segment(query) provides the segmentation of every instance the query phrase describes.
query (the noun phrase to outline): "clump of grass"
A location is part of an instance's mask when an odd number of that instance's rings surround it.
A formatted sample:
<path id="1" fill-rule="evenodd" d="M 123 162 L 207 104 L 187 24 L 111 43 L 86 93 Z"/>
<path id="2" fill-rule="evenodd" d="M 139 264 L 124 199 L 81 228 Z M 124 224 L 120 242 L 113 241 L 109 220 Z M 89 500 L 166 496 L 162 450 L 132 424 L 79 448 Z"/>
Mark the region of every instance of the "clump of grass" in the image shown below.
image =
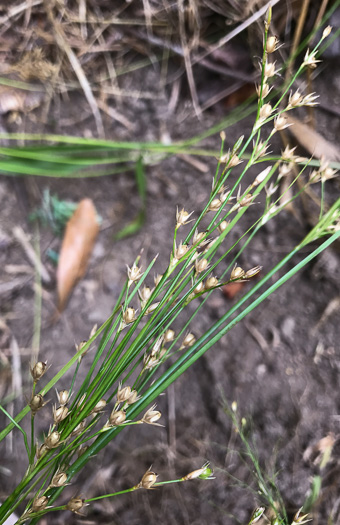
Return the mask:
<path id="1" fill-rule="evenodd" d="M 110 318 L 99 328 L 92 331 L 88 341 L 79 344 L 75 356 L 39 391 L 40 381 L 52 372 L 42 360 L 31 365 L 33 383 L 29 403 L 14 419 L 2 408 L 11 422 L 0 434 L 0 440 L 16 428 L 23 434 L 28 458 L 27 470 L 21 481 L 0 508 L 0 524 L 22 504 L 26 505 L 18 523 L 29 520 L 34 524 L 44 514 L 60 510 L 69 510 L 78 513 L 94 500 L 122 494 L 118 492 L 93 498 L 75 497 L 65 502 L 60 502 L 63 491 L 77 473 L 121 432 L 134 425 L 160 426 L 161 414 L 154 402 L 161 393 L 238 322 L 340 236 L 340 199 L 327 211 L 322 210 L 319 222 L 300 243 L 260 280 L 200 337 L 196 336 L 193 321 L 212 293 L 228 283 L 252 281 L 262 267 L 244 268 L 237 265 L 239 256 L 264 225 L 284 209 L 283 196 L 274 197 L 280 182 L 293 164 L 299 167 L 301 161 L 289 147 L 277 161 L 263 168 L 270 142 L 275 133 L 287 127 L 286 113 L 296 107 L 314 105 L 316 97 L 294 93 L 285 106 L 280 107 L 295 81 L 307 68 L 316 66 L 318 48 L 329 32 L 328 28 L 314 49 L 307 52 L 303 62 L 275 103 L 267 102 L 271 81 L 277 77 L 272 57 L 279 45 L 276 38 L 269 35 L 271 16 L 270 10 L 265 21 L 264 42 L 256 119 L 250 137 L 240 137 L 229 151 L 225 152 L 225 134 L 221 134 L 221 150 L 210 193 L 204 208 L 198 216 L 185 209 L 177 210 L 168 266 L 150 282 L 150 273 L 154 268 L 156 258 L 144 270 L 140 265 L 140 255 L 127 269 L 127 278 Z M 37 441 L 34 422 L 46 403 L 45 395 L 72 366 L 75 370 L 68 389 L 59 392 L 50 417 L 50 427 L 44 438 Z M 200 469 L 175 480 L 158 483 L 156 473 L 149 471 L 126 492 L 199 478 L 211 478 L 212 472 L 207 464 Z M 228 246 L 225 241 L 250 207 L 256 205 L 258 196 L 266 192 L 264 208 L 252 226 Z M 304 247 L 324 237 L 328 238 L 263 291 L 256 293 Z M 258 174 L 244 190 L 241 184 L 250 167 L 258 166 Z M 29 440 L 19 421 L 31 413 L 31 436 Z M 78 372 L 85 362 L 88 366 L 84 381 L 78 381 Z M 237 168 L 239 174 L 235 183 L 228 187 L 229 176 Z M 242 155 L 253 144 L 249 160 L 242 162 Z M 301 194 L 300 190 L 288 200 L 293 201 Z M 221 269 L 223 261 L 228 261 L 227 268 Z M 181 327 L 175 332 L 175 320 Z M 307 169 L 304 162 L 300 171 Z M 326 171 L 319 176 L 326 178 Z"/>

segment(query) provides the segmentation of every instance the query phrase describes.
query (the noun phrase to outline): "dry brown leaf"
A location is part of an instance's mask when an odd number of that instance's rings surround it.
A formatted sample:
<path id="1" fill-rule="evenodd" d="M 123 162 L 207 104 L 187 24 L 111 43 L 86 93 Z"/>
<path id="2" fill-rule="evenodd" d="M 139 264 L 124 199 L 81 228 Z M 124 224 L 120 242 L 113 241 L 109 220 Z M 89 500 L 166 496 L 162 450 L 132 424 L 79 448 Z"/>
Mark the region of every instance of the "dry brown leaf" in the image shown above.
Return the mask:
<path id="1" fill-rule="evenodd" d="M 302 122 L 288 115 L 288 123 L 293 124 L 289 129 L 290 131 L 301 145 L 305 148 L 308 153 L 319 159 L 323 157 L 328 161 L 340 161 L 340 149 L 328 141 L 318 133 Z"/>
<path id="2" fill-rule="evenodd" d="M 57 274 L 58 300 L 58 309 L 60 313 L 65 306 L 69 296 L 77 281 L 83 277 L 86 271 L 88 262 L 93 249 L 94 244 L 99 231 L 99 225 L 95 208 L 91 199 L 82 199 L 73 215 L 67 223 L 59 259 Z"/>

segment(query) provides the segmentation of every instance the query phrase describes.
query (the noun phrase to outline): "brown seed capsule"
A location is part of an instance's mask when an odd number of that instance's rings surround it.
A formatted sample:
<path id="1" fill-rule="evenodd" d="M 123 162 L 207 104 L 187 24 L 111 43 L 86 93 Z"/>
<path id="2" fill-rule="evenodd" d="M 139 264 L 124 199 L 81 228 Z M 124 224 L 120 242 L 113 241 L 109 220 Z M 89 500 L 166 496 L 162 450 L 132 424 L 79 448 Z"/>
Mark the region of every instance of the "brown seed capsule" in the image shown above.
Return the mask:
<path id="1" fill-rule="evenodd" d="M 112 426 L 118 426 L 124 423 L 126 419 L 126 413 L 122 410 L 118 411 L 112 411 L 110 416 L 109 419 L 109 424 Z"/>
<path id="2" fill-rule="evenodd" d="M 232 271 L 230 276 L 231 280 L 236 280 L 244 278 L 245 272 L 242 268 L 235 265 Z"/>
<path id="3" fill-rule="evenodd" d="M 163 426 L 155 422 L 158 421 L 161 417 L 161 412 L 154 410 L 156 408 L 156 404 L 155 404 L 146 412 L 140 421 L 144 423 L 156 426 Z"/>
<path id="4" fill-rule="evenodd" d="M 203 291 L 204 291 L 204 284 L 205 283 L 201 282 L 195 287 L 194 291 L 194 295 L 199 294 Z"/>
<path id="5" fill-rule="evenodd" d="M 36 497 L 33 501 L 32 506 L 32 510 L 33 512 L 37 512 L 42 510 L 45 509 L 48 503 L 48 499 L 46 496 L 42 496 L 40 497 Z"/>
<path id="6" fill-rule="evenodd" d="M 260 266 L 255 266 L 249 270 L 244 274 L 244 278 L 247 279 L 251 278 L 258 274 L 261 271 L 262 267 Z"/>
<path id="7" fill-rule="evenodd" d="M 207 268 L 208 268 L 209 264 L 207 259 L 201 259 L 195 261 L 195 270 L 197 274 L 204 272 Z"/>
<path id="8" fill-rule="evenodd" d="M 32 413 L 32 415 L 34 415 L 47 403 L 44 403 L 43 398 L 43 396 L 39 394 L 35 394 L 31 399 L 29 405 L 31 409 Z"/>
<path id="9" fill-rule="evenodd" d="M 82 499 L 78 497 L 74 497 L 67 503 L 66 508 L 66 509 L 71 511 L 75 513 L 77 513 L 85 506 L 84 499 Z"/>
<path id="10" fill-rule="evenodd" d="M 178 247 L 175 248 L 175 252 L 174 253 L 175 259 L 179 260 L 180 259 L 185 256 L 189 248 L 187 245 L 180 243 Z"/>
<path id="11" fill-rule="evenodd" d="M 205 284 L 205 288 L 206 290 L 210 290 L 214 288 L 218 285 L 218 279 L 215 277 L 210 277 L 206 280 Z"/>
<path id="12" fill-rule="evenodd" d="M 123 319 L 125 323 L 125 324 L 129 324 L 135 321 L 135 316 L 136 312 L 134 308 L 130 307 L 126 309 L 123 315 Z"/>
<path id="13" fill-rule="evenodd" d="M 272 53 L 278 49 L 278 42 L 279 42 L 276 36 L 270 36 L 267 40 L 266 46 L 266 50 L 268 54 Z"/>
<path id="14" fill-rule="evenodd" d="M 185 337 L 182 343 L 182 347 L 189 347 L 193 345 L 196 340 L 196 338 L 193 333 L 188 333 Z"/>
<path id="15" fill-rule="evenodd" d="M 48 449 L 44 443 L 39 446 L 37 443 L 36 448 L 36 456 L 38 460 L 48 451 Z"/>
<path id="16" fill-rule="evenodd" d="M 215 199 L 213 199 L 208 208 L 208 211 L 212 211 L 215 212 L 219 210 L 221 208 L 222 204 L 221 200 L 217 198 Z"/>
<path id="17" fill-rule="evenodd" d="M 170 329 L 168 329 L 164 334 L 164 343 L 168 343 L 173 341 L 175 336 L 175 334 L 174 330 Z"/>
<path id="18" fill-rule="evenodd" d="M 56 472 L 52 479 L 50 486 L 52 488 L 56 488 L 61 487 L 66 485 L 67 481 L 67 474 L 64 472 Z"/>
<path id="19" fill-rule="evenodd" d="M 291 125 L 292 124 L 289 124 L 287 117 L 283 115 L 278 115 L 274 120 L 274 129 L 278 131 L 285 129 Z"/>
<path id="20" fill-rule="evenodd" d="M 148 315 L 152 313 L 156 310 L 160 303 L 161 302 L 158 302 L 151 304 L 147 309 L 145 313 L 145 315 Z"/>
<path id="21" fill-rule="evenodd" d="M 152 292 L 152 291 L 149 287 L 145 286 L 140 290 L 139 291 L 139 296 L 142 303 L 143 304 L 145 304 L 151 296 Z"/>
<path id="22" fill-rule="evenodd" d="M 143 272 L 141 272 L 141 268 L 139 268 L 135 262 L 131 268 L 130 269 L 127 265 L 128 274 L 129 284 L 130 286 L 132 282 L 135 282 L 139 280 L 143 274 Z"/>
<path id="23" fill-rule="evenodd" d="M 181 226 L 187 223 L 189 219 L 193 212 L 189 213 L 183 209 L 180 211 L 179 212 L 177 208 L 176 217 L 176 229 L 177 229 Z"/>
<path id="24" fill-rule="evenodd" d="M 70 437 L 74 437 L 82 433 L 86 426 L 86 419 L 85 419 L 79 423 L 75 428 L 70 435 Z"/>
<path id="25" fill-rule="evenodd" d="M 65 406 L 61 406 L 57 408 L 56 406 L 57 405 L 53 406 L 53 413 L 54 423 L 57 424 L 61 423 L 67 416 L 69 411 L 67 407 Z"/>
<path id="26" fill-rule="evenodd" d="M 230 222 L 231 221 L 225 221 L 225 220 L 221 222 L 218 227 L 218 231 L 221 233 L 223 233 L 226 229 L 228 226 Z"/>
<path id="27" fill-rule="evenodd" d="M 260 119 L 264 120 L 268 118 L 271 115 L 272 111 L 272 107 L 268 102 L 261 107 L 259 117 L 260 115 Z"/>
<path id="28" fill-rule="evenodd" d="M 48 450 L 49 449 L 57 448 L 60 443 L 60 434 L 58 431 L 54 431 L 48 435 L 45 439 L 45 444 Z"/>
<path id="29" fill-rule="evenodd" d="M 68 390 L 63 390 L 59 392 L 57 392 L 57 396 L 59 404 L 62 406 L 66 405 L 68 403 L 70 395 Z"/>
<path id="30" fill-rule="evenodd" d="M 88 449 L 90 447 L 86 446 L 79 446 L 77 450 L 77 454 L 78 458 L 82 456 Z"/>
<path id="31" fill-rule="evenodd" d="M 33 367 L 30 367 L 30 371 L 32 376 L 35 383 L 39 380 L 40 380 L 42 376 L 43 376 L 47 369 L 47 363 L 45 362 L 40 362 L 42 361 L 38 362 Z"/>
<path id="32" fill-rule="evenodd" d="M 151 489 L 152 487 L 156 482 L 158 475 L 149 469 L 143 476 L 138 486 L 141 488 L 147 489 Z"/>
<path id="33" fill-rule="evenodd" d="M 195 245 L 201 243 L 206 234 L 203 232 L 198 232 L 197 228 L 194 234 L 193 239 L 192 241 L 194 246 Z"/>
<path id="34" fill-rule="evenodd" d="M 102 399 L 95 405 L 96 406 L 92 409 L 91 414 L 95 414 L 101 412 L 106 406 L 106 401 L 103 399 Z"/>
<path id="35" fill-rule="evenodd" d="M 139 399 L 140 399 L 136 390 L 132 390 L 130 395 L 127 401 L 125 402 L 129 405 L 133 404 L 134 403 Z"/>
<path id="36" fill-rule="evenodd" d="M 117 395 L 117 401 L 118 403 L 122 403 L 128 400 L 128 399 L 131 394 L 131 387 L 129 386 L 127 386 L 123 388 L 121 388 L 121 383 L 118 388 Z"/>
<path id="37" fill-rule="evenodd" d="M 161 274 L 157 274 L 154 278 L 154 283 L 156 287 L 157 287 L 163 277 L 163 275 Z"/>

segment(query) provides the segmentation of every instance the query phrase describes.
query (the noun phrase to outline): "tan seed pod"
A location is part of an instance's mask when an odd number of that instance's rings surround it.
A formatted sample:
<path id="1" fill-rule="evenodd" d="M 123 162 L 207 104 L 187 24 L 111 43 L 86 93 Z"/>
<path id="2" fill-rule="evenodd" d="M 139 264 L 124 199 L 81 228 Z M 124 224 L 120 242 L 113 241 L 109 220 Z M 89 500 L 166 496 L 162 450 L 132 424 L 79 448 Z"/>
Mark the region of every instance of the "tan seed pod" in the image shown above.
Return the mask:
<path id="1" fill-rule="evenodd" d="M 141 268 L 140 268 L 134 263 L 132 267 L 130 269 L 127 265 L 127 270 L 129 282 L 129 286 L 132 282 L 135 282 L 139 280 L 143 274 L 143 272 L 141 272 Z"/>
<path id="2" fill-rule="evenodd" d="M 194 291 L 194 295 L 199 294 L 204 291 L 204 284 L 205 283 L 201 282 L 195 287 Z"/>
<path id="3" fill-rule="evenodd" d="M 179 260 L 180 259 L 185 256 L 189 248 L 187 245 L 180 243 L 178 247 L 175 248 L 175 252 L 174 253 L 175 259 Z"/>
<path id="4" fill-rule="evenodd" d="M 78 497 L 74 497 L 67 503 L 66 508 L 66 509 L 71 511 L 75 513 L 79 513 L 79 512 L 85 505 L 84 499 Z"/>
<path id="5" fill-rule="evenodd" d="M 135 316 L 136 312 L 134 308 L 130 307 L 126 309 L 123 315 L 123 319 L 125 323 L 125 324 L 129 324 L 135 321 Z"/>
<path id="6" fill-rule="evenodd" d="M 206 234 L 203 232 L 198 232 L 197 228 L 196 230 L 193 237 L 193 245 L 199 244 L 204 238 Z"/>
<path id="7" fill-rule="evenodd" d="M 47 403 L 44 403 L 43 398 L 43 396 L 39 394 L 35 394 L 31 399 L 29 405 L 31 409 L 32 413 L 32 415 L 34 415 Z"/>
<path id="8" fill-rule="evenodd" d="M 160 303 L 161 302 L 158 302 L 151 304 L 147 309 L 145 313 L 145 315 L 148 315 L 154 312 L 158 307 Z"/>
<path id="9" fill-rule="evenodd" d="M 47 448 L 48 449 L 52 449 L 58 447 L 60 443 L 60 433 L 57 431 L 52 431 L 45 439 L 45 444 Z"/>
<path id="10" fill-rule="evenodd" d="M 231 221 L 227 221 L 225 220 L 221 222 L 218 227 L 218 231 L 221 233 L 223 233 L 226 229 L 228 226 L 230 222 Z"/>
<path id="11" fill-rule="evenodd" d="M 96 414 L 102 411 L 106 406 L 106 401 L 103 399 L 102 399 L 95 405 L 96 406 L 92 409 L 91 414 Z"/>
<path id="12" fill-rule="evenodd" d="M 117 401 L 118 403 L 122 403 L 128 400 L 128 399 L 131 394 L 131 388 L 132 387 L 128 386 L 121 388 L 121 383 L 118 388 L 117 395 Z"/>
<path id="13" fill-rule="evenodd" d="M 154 278 L 154 283 L 156 287 L 157 287 L 163 277 L 163 275 L 161 274 L 157 274 Z"/>
<path id="14" fill-rule="evenodd" d="M 262 267 L 263 266 L 255 266 L 249 270 L 244 274 L 244 278 L 247 279 L 251 278 L 255 276 L 261 271 Z"/>
<path id="15" fill-rule="evenodd" d="M 126 419 L 126 413 L 122 410 L 118 410 L 120 411 L 112 411 L 109 418 L 109 424 L 112 426 L 118 426 L 124 423 Z"/>
<path id="16" fill-rule="evenodd" d="M 164 334 L 164 343 L 168 343 L 173 341 L 175 336 L 175 334 L 174 330 L 170 329 L 168 329 Z"/>
<path id="17" fill-rule="evenodd" d="M 210 290 L 216 287 L 217 286 L 219 281 L 218 280 L 216 277 L 210 277 L 206 280 L 205 284 L 205 288 L 206 290 Z"/>
<path id="18" fill-rule="evenodd" d="M 50 487 L 52 488 L 56 488 L 64 486 L 67 484 L 67 474 L 64 472 L 56 472 L 53 477 L 51 481 Z"/>
<path id="19" fill-rule="evenodd" d="M 277 50 L 279 46 L 278 44 L 279 42 L 276 36 L 270 36 L 267 40 L 266 46 L 266 50 L 268 54 L 270 54 Z"/>
<path id="20" fill-rule="evenodd" d="M 85 419 L 79 423 L 75 428 L 70 435 L 70 437 L 74 437 L 82 433 L 86 426 L 86 419 Z"/>
<path id="21" fill-rule="evenodd" d="M 221 208 L 222 204 L 221 200 L 217 198 L 215 199 L 213 199 L 208 208 L 208 211 L 212 211 L 215 212 L 219 210 Z"/>
<path id="22" fill-rule="evenodd" d="M 46 443 L 44 443 L 39 446 L 37 443 L 36 448 L 36 456 L 38 460 L 48 451 L 48 449 L 45 444 Z"/>
<path id="23" fill-rule="evenodd" d="M 77 456 L 78 458 L 82 456 L 88 449 L 90 447 L 86 446 L 82 446 L 82 445 L 78 447 L 77 452 Z"/>
<path id="24" fill-rule="evenodd" d="M 57 392 L 57 396 L 59 404 L 62 406 L 66 405 L 68 403 L 70 396 L 70 394 L 68 390 L 61 390 L 63 391 Z"/>
<path id="25" fill-rule="evenodd" d="M 37 512 L 42 510 L 45 509 L 48 503 L 48 499 L 46 496 L 42 496 L 40 497 L 36 497 L 33 501 L 32 506 L 32 510 L 33 512 Z"/>
<path id="26" fill-rule="evenodd" d="M 33 367 L 30 367 L 30 371 L 34 382 L 36 383 L 37 381 L 41 379 L 41 378 L 45 373 L 47 369 L 47 363 L 45 362 L 39 361 L 41 362 L 37 362 Z"/>
<path id="27" fill-rule="evenodd" d="M 240 267 L 235 265 L 231 273 L 230 278 L 232 280 L 238 280 L 243 278 L 245 274 L 245 271 Z"/>
<path id="28" fill-rule="evenodd" d="M 140 395 L 139 397 L 138 394 L 136 390 L 132 390 L 130 395 L 126 402 L 129 406 L 130 405 L 134 403 L 139 399 L 140 399 Z"/>
<path id="29" fill-rule="evenodd" d="M 141 488 L 147 489 L 151 489 L 152 487 L 156 482 L 158 475 L 149 469 L 143 476 L 138 486 Z"/>
<path id="30" fill-rule="evenodd" d="M 261 107 L 259 117 L 263 120 L 267 119 L 271 114 L 272 112 L 272 107 L 268 102 Z"/>
<path id="31" fill-rule="evenodd" d="M 58 406 L 60 407 L 53 406 L 53 413 L 54 423 L 57 424 L 61 423 L 67 416 L 69 411 L 67 407 L 65 406 Z"/>
<path id="32" fill-rule="evenodd" d="M 183 477 L 183 480 L 191 480 L 196 479 L 200 476 L 206 471 L 206 467 L 205 467 L 198 469 L 191 472 Z"/>
<path id="33" fill-rule="evenodd" d="M 203 272 L 208 268 L 209 264 L 207 259 L 200 259 L 195 261 L 195 272 L 198 274 Z"/>
<path id="34" fill-rule="evenodd" d="M 182 347 L 188 347 L 192 346 L 195 342 L 196 341 L 196 337 L 192 333 L 188 333 L 185 337 L 182 344 Z"/>
<path id="35" fill-rule="evenodd" d="M 275 62 L 266 62 L 264 70 L 264 75 L 266 78 L 270 78 L 274 76 L 276 72 L 275 67 Z"/>
<path id="36" fill-rule="evenodd" d="M 155 422 L 161 418 L 161 412 L 154 410 L 156 408 L 156 404 L 154 404 L 144 415 L 140 421 L 144 423 L 156 426 L 163 426 Z"/>

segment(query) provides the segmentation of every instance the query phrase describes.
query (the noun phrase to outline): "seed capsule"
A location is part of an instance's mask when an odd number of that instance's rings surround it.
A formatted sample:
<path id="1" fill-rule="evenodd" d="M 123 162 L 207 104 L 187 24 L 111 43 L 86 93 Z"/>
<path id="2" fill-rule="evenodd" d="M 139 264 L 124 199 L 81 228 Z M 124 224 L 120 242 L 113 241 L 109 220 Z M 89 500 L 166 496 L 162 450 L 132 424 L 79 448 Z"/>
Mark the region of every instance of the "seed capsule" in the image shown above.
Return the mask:
<path id="1" fill-rule="evenodd" d="M 266 50 L 268 54 L 272 53 L 278 49 L 278 42 L 279 42 L 276 36 L 270 36 L 267 40 L 266 46 Z"/>
<path id="2" fill-rule="evenodd" d="M 125 402 L 129 405 L 133 404 L 134 403 L 139 399 L 140 399 L 136 390 L 132 390 L 130 395 L 127 401 Z"/>
<path id="3" fill-rule="evenodd" d="M 221 200 L 217 198 L 215 199 L 213 199 L 208 208 L 208 211 L 212 211 L 215 212 L 219 210 L 221 208 L 222 204 Z"/>
<path id="4" fill-rule="evenodd" d="M 74 437 L 82 433 L 86 426 L 86 421 L 85 419 L 79 423 L 75 428 L 70 435 L 70 437 Z"/>
<path id="5" fill-rule="evenodd" d="M 106 406 L 106 401 L 103 399 L 102 399 L 95 405 L 96 406 L 92 409 L 91 414 L 95 414 L 101 412 Z"/>
<path id="6" fill-rule="evenodd" d="M 60 434 L 58 431 L 54 431 L 48 435 L 45 439 L 45 444 L 48 450 L 49 449 L 57 448 L 60 443 Z"/>
<path id="7" fill-rule="evenodd" d="M 126 413 L 122 410 L 118 411 L 112 411 L 112 412 L 109 418 L 109 424 L 112 426 L 118 426 L 124 423 L 126 419 Z"/>
<path id="8" fill-rule="evenodd" d="M 210 277 L 206 280 L 205 285 L 205 289 L 208 290 L 215 288 L 218 284 L 218 279 L 215 277 Z"/>
<path id="9" fill-rule="evenodd" d="M 40 496 L 42 497 L 37 497 L 33 500 L 32 509 L 33 512 L 37 512 L 42 510 L 45 509 L 48 503 L 48 498 L 45 496 Z"/>
<path id="10" fill-rule="evenodd" d="M 134 308 L 130 307 L 126 309 L 123 315 L 123 319 L 125 323 L 125 324 L 129 324 L 135 321 L 135 316 L 136 312 Z"/>
<path id="11" fill-rule="evenodd" d="M 158 477 L 156 473 L 153 472 L 149 469 L 143 476 L 138 486 L 141 488 L 147 489 L 151 489 L 154 484 L 156 483 L 157 477 Z"/>
<path id="12" fill-rule="evenodd" d="M 193 345 L 196 340 L 196 338 L 192 333 L 188 333 L 185 337 L 182 344 L 182 347 L 189 347 Z"/>
<path id="13" fill-rule="evenodd" d="M 39 380 L 40 380 L 42 376 L 43 376 L 47 369 L 47 363 L 45 362 L 40 362 L 42 361 L 38 362 L 33 367 L 30 367 L 30 371 L 32 376 L 35 383 Z"/>
<path id="14" fill-rule="evenodd" d="M 53 408 L 53 413 L 54 423 L 57 424 L 61 423 L 67 416 L 69 411 L 67 407 L 65 406 L 61 406 L 57 408 L 55 405 Z"/>
<path id="15" fill-rule="evenodd" d="M 161 418 L 161 412 L 154 410 L 156 408 L 156 404 L 155 404 L 146 412 L 140 421 L 147 424 L 158 426 L 163 426 L 155 422 Z"/>
<path id="16" fill-rule="evenodd" d="M 63 390 L 59 392 L 57 392 L 57 396 L 59 404 L 62 406 L 66 405 L 68 403 L 70 395 L 68 390 Z"/>
<path id="17" fill-rule="evenodd" d="M 57 472 L 53 477 L 50 486 L 52 488 L 56 488 L 61 487 L 66 485 L 67 481 L 67 474 L 64 472 Z"/>
<path id="18" fill-rule="evenodd" d="M 232 271 L 230 276 L 231 280 L 238 280 L 243 278 L 245 274 L 245 272 L 242 268 L 235 265 L 235 266 Z"/>
<path id="19" fill-rule="evenodd" d="M 36 448 L 36 456 L 38 460 L 45 454 L 48 450 L 47 446 L 44 443 L 39 446 L 37 443 Z"/>
<path id="20" fill-rule="evenodd" d="M 120 403 L 127 401 L 131 394 L 131 387 L 129 386 L 127 386 L 123 388 L 121 388 L 121 384 L 118 388 L 117 395 L 117 402 Z"/>
<path id="21" fill-rule="evenodd" d="M 167 329 L 164 335 L 164 343 L 168 343 L 173 341 L 175 336 L 175 334 L 174 330 L 170 329 Z"/>
<path id="22" fill-rule="evenodd" d="M 201 259 L 195 261 L 195 270 L 197 274 L 204 272 L 207 268 L 208 268 L 209 264 L 207 259 Z"/>
<path id="23" fill-rule="evenodd" d="M 47 403 L 44 403 L 43 398 L 43 396 L 39 394 L 35 394 L 31 399 L 29 405 L 31 409 L 32 413 L 32 415 L 34 415 Z"/>
<path id="24" fill-rule="evenodd" d="M 74 497 L 67 503 L 66 508 L 66 509 L 71 511 L 75 513 L 79 513 L 79 509 L 80 511 L 85 505 L 84 500 L 80 498 L 76 497 Z"/>

